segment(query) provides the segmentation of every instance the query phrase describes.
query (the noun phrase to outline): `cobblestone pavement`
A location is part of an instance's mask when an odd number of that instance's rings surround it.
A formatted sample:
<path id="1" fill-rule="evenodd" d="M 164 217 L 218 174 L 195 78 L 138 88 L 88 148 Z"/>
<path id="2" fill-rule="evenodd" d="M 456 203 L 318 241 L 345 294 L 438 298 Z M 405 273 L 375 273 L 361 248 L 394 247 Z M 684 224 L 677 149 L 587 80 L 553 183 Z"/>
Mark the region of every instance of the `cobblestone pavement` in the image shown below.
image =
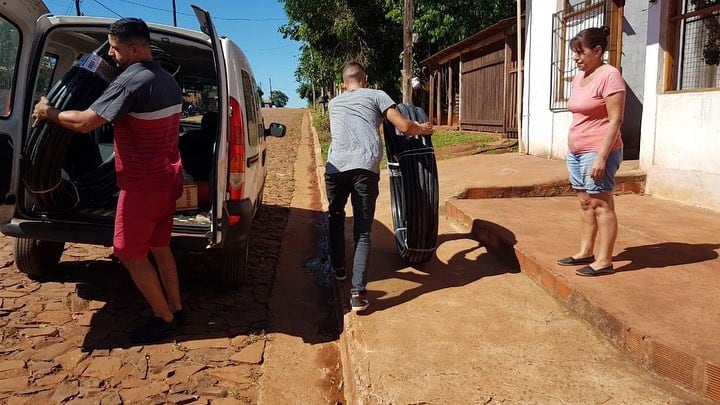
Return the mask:
<path id="1" fill-rule="evenodd" d="M 15 404 L 35 403 L 96 404 L 158 403 L 193 404 L 256 403 L 266 339 L 264 333 L 268 318 L 268 304 L 284 230 L 294 189 L 293 164 L 296 158 L 302 110 L 288 110 L 287 121 L 288 133 L 284 139 L 268 138 L 268 173 L 263 206 L 258 213 L 251 232 L 249 264 L 252 280 L 235 292 L 224 291 L 207 268 L 205 256 L 177 253 L 184 305 L 188 312 L 188 324 L 175 341 L 143 346 L 129 346 L 126 333 L 152 315 L 122 266 L 110 258 L 111 248 L 79 244 L 66 244 L 57 277 L 41 283 L 28 279 L 14 267 L 12 238 L 0 235 L 0 403 Z"/>

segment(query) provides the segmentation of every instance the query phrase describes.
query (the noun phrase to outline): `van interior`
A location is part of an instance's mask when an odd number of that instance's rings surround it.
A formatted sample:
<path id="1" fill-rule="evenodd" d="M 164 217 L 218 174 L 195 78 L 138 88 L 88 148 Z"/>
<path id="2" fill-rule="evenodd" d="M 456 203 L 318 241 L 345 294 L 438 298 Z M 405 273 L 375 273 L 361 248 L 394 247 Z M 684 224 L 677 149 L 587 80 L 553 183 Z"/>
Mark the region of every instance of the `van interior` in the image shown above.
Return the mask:
<path id="1" fill-rule="evenodd" d="M 210 227 L 210 194 L 214 152 L 218 126 L 217 101 L 217 73 L 212 50 L 208 43 L 186 36 L 170 36 L 151 33 L 154 59 L 174 76 L 183 90 L 183 110 L 178 143 L 185 172 L 186 184 L 185 193 L 179 202 L 175 217 L 175 229 L 190 232 L 206 232 Z M 103 184 L 92 189 L 89 197 L 81 198 L 73 209 L 59 211 L 39 207 L 30 192 L 26 192 L 21 208 L 26 215 L 63 220 L 78 220 L 105 223 L 113 221 L 118 192 L 115 183 L 112 125 L 106 125 L 89 134 L 73 134 L 64 155 L 61 175 L 63 179 L 75 184 L 89 177 Z M 71 69 L 78 58 L 99 48 L 107 39 L 107 28 L 103 26 L 93 27 L 59 27 L 50 32 L 45 42 L 33 96 L 33 103 L 49 93 L 50 89 Z"/>

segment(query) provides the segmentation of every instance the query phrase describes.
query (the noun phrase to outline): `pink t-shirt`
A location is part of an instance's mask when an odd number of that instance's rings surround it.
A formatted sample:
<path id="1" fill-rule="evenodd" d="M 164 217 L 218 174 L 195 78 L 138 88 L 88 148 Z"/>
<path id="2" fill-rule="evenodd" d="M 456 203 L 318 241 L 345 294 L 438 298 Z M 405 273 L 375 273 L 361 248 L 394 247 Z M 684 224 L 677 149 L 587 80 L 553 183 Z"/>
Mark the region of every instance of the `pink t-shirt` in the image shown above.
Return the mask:
<path id="1" fill-rule="evenodd" d="M 625 83 L 619 71 L 611 65 L 605 64 L 597 68 L 595 75 L 591 82 L 584 85 L 580 85 L 584 72 L 580 72 L 573 78 L 571 93 L 567 106 L 573 114 L 573 120 L 569 130 L 568 139 L 568 147 L 574 153 L 585 153 L 599 150 L 602 144 L 609 121 L 605 102 L 605 98 L 613 94 L 626 91 Z M 618 137 L 610 150 L 618 150 L 624 146 L 618 132 Z"/>

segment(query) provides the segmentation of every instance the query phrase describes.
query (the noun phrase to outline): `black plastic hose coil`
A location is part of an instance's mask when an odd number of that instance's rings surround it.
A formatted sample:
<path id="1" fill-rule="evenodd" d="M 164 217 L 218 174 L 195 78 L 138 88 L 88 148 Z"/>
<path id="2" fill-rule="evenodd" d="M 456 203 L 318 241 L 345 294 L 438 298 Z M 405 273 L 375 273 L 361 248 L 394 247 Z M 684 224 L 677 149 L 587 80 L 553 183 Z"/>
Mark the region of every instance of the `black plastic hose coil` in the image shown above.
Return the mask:
<path id="1" fill-rule="evenodd" d="M 384 134 L 390 183 L 392 215 L 396 247 L 400 256 L 410 264 L 418 264 L 425 263 L 433 257 L 437 245 L 439 202 L 437 166 L 431 136 L 406 136 L 399 132 L 389 121 L 384 120 Z M 422 109 L 411 104 L 398 104 L 398 111 L 407 119 L 419 122 L 427 122 L 428 118 Z"/>
<path id="2" fill-rule="evenodd" d="M 67 148 L 75 133 L 45 120 L 31 130 L 23 151 L 23 173 L 26 191 L 33 199 L 37 209 L 53 212 L 66 211 L 76 208 L 82 197 L 80 191 L 62 168 L 65 163 Z M 51 89 L 47 97 L 51 105 L 61 110 L 84 110 L 101 95 L 116 73 L 116 69 L 101 56 L 101 51 L 106 53 L 107 43 L 93 53 L 83 55 L 75 64 Z M 104 181 L 91 175 L 90 179 Z M 86 192 L 88 187 L 79 187 Z M 89 182 L 84 185 L 93 184 Z"/>

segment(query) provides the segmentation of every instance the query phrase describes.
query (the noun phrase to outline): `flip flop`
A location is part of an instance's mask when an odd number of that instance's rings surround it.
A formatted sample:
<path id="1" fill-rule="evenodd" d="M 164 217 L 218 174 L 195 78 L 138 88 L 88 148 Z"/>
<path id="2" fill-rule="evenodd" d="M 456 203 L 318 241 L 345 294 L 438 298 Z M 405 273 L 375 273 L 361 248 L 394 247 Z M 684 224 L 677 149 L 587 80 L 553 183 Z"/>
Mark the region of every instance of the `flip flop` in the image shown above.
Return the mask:
<path id="1" fill-rule="evenodd" d="M 587 265 L 593 263 L 595 259 L 594 255 L 586 257 L 577 259 L 570 256 L 557 260 L 557 264 L 565 266 L 583 265 L 583 264 Z"/>
<path id="2" fill-rule="evenodd" d="M 612 263 L 611 265 L 598 269 L 594 269 L 589 265 L 583 267 L 577 270 L 575 274 L 582 276 L 596 276 L 614 274 L 614 269 Z"/>

